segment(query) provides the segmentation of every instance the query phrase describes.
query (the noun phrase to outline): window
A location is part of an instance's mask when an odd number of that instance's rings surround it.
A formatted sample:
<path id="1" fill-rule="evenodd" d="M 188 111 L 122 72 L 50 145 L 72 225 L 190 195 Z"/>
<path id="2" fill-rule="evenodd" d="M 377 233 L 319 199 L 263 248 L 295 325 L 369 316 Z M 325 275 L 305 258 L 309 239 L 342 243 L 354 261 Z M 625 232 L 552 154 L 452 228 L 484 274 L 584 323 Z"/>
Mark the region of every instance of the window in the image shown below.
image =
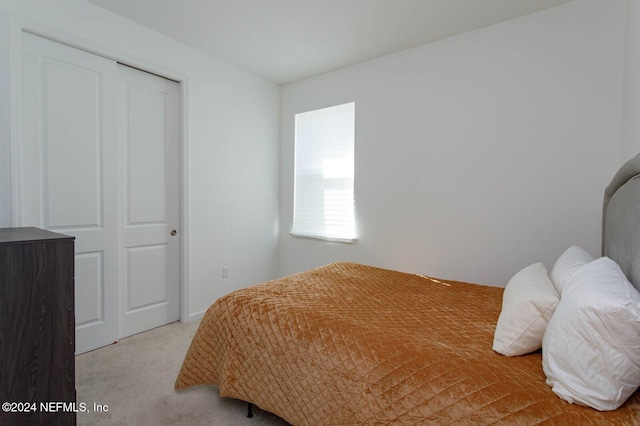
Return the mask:
<path id="1" fill-rule="evenodd" d="M 355 102 L 297 114 L 295 118 L 295 171 L 294 194 L 294 215 L 292 235 L 342 242 L 354 242 L 356 238 L 355 229 L 354 196 L 354 150 L 355 128 Z"/>

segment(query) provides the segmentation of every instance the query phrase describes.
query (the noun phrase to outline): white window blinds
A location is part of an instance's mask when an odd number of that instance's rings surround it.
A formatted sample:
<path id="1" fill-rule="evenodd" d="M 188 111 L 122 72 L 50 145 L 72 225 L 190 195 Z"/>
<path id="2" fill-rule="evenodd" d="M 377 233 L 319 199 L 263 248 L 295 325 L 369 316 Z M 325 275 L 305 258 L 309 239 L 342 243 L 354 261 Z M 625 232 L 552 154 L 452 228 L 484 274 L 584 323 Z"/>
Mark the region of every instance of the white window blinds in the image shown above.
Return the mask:
<path id="1" fill-rule="evenodd" d="M 294 194 L 294 215 L 292 235 L 344 242 L 352 242 L 356 240 L 354 205 L 354 150 L 355 128 L 355 102 L 303 113 L 295 114 L 295 171 Z"/>

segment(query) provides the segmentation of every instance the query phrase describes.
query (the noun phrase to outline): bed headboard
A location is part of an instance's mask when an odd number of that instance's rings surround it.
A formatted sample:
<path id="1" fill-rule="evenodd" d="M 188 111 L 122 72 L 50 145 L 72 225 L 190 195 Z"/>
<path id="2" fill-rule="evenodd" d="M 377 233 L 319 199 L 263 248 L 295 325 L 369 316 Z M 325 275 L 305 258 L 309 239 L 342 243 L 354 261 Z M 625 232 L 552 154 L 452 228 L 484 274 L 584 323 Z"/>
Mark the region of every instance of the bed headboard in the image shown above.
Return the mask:
<path id="1" fill-rule="evenodd" d="M 640 290 L 640 153 L 623 165 L 615 175 L 605 191 L 603 207 L 602 255 L 607 256 L 616 261 L 633 285 Z"/>

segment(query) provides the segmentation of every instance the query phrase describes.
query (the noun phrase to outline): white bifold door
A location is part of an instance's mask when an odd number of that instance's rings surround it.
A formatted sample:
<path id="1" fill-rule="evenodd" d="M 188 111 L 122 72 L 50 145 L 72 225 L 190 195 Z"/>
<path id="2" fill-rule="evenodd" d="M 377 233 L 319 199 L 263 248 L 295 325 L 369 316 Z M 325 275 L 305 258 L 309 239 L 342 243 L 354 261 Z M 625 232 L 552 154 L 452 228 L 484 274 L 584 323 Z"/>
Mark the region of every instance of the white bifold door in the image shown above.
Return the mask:
<path id="1" fill-rule="evenodd" d="M 17 225 L 36 226 L 76 237 L 75 287 L 76 353 L 81 353 L 112 343 L 120 338 L 174 321 L 179 317 L 179 83 L 122 65 L 112 60 L 27 33 L 22 33 L 22 136 L 15 154 L 18 180 L 13 184 L 18 206 Z"/>

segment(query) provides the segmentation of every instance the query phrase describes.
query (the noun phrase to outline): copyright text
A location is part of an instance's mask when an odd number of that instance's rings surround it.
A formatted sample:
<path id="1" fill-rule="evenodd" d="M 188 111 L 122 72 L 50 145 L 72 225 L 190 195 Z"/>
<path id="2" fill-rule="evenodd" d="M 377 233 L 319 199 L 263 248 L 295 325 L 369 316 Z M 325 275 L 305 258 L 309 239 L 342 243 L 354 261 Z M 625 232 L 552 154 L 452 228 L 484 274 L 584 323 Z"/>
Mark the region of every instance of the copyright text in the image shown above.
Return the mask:
<path id="1" fill-rule="evenodd" d="M 105 404 L 100 404 L 94 403 L 90 405 L 84 402 L 70 402 L 51 401 L 47 402 L 6 402 L 2 403 L 2 411 L 9 413 L 29 413 L 42 412 L 47 413 L 70 412 L 82 413 L 87 412 L 105 412 L 109 411 L 109 406 Z"/>

